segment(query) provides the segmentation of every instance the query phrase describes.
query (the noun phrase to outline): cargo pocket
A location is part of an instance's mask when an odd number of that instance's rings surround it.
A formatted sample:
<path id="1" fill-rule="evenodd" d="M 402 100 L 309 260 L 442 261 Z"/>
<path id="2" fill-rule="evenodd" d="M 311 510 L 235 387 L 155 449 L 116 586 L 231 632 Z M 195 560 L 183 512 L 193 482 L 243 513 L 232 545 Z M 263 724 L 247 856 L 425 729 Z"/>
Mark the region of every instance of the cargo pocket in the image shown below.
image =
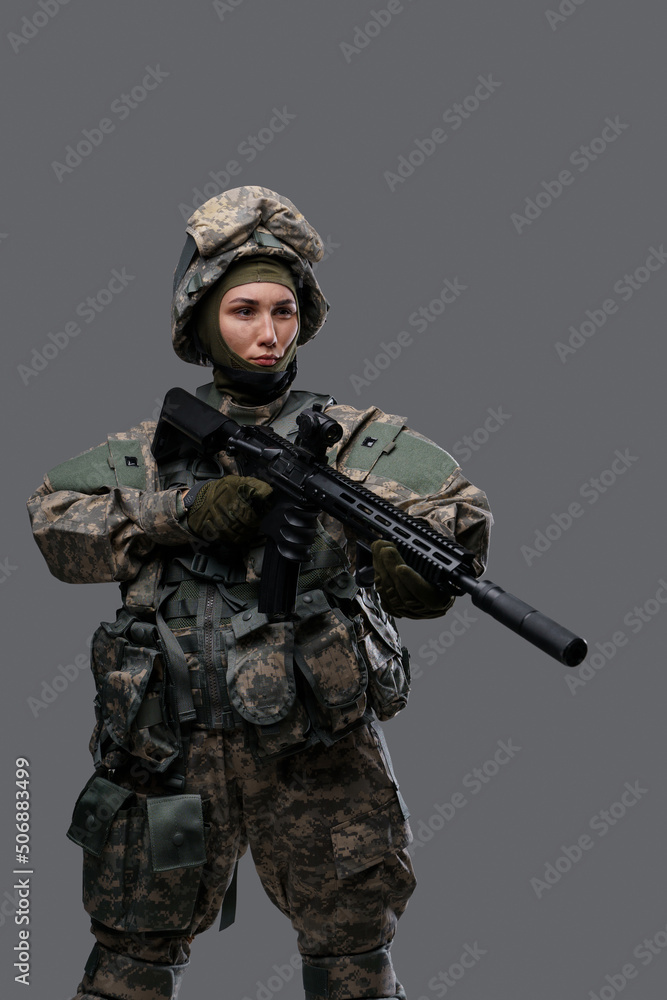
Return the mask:
<path id="1" fill-rule="evenodd" d="M 68 836 L 84 848 L 83 887 L 84 907 L 90 916 L 112 929 L 131 932 L 188 930 L 191 922 L 206 857 L 203 805 L 200 795 L 184 795 L 149 797 L 123 789 L 97 776 L 88 784 L 77 802 Z"/>
<path id="2" fill-rule="evenodd" d="M 366 708 L 366 691 L 368 676 L 365 663 L 358 651 L 354 623 L 338 608 L 332 608 L 322 590 L 315 590 L 301 596 L 297 602 L 296 611 L 300 618 L 295 630 L 294 658 L 298 667 L 315 697 L 318 718 L 315 723 L 334 734 L 338 734 L 362 717 Z"/>
<path id="3" fill-rule="evenodd" d="M 379 864 L 389 855 L 393 855 L 407 847 L 412 838 L 409 825 L 404 817 L 404 812 L 395 790 L 392 789 L 386 802 L 332 828 L 331 835 L 334 861 L 337 879 L 343 879 Z"/>

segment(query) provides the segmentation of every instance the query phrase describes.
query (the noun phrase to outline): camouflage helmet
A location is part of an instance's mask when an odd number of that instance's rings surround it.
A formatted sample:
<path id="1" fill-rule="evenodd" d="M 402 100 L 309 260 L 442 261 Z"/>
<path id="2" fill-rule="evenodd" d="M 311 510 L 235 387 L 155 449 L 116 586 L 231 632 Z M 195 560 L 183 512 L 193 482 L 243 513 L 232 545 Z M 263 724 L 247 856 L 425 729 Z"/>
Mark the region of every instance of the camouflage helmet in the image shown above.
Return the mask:
<path id="1" fill-rule="evenodd" d="M 188 237 L 174 275 L 174 291 L 172 307 L 172 339 L 175 352 L 182 360 L 197 364 L 210 364 L 197 348 L 191 321 L 194 308 L 205 294 L 219 279 L 233 260 L 252 255 L 278 256 L 289 266 L 295 277 L 298 290 L 301 321 L 297 344 L 302 345 L 314 337 L 324 323 L 329 306 L 315 278 L 311 264 L 320 260 L 324 252 L 324 244 L 320 237 L 290 200 L 267 188 L 256 186 L 244 186 L 223 192 L 207 201 L 190 216 L 186 230 Z"/>

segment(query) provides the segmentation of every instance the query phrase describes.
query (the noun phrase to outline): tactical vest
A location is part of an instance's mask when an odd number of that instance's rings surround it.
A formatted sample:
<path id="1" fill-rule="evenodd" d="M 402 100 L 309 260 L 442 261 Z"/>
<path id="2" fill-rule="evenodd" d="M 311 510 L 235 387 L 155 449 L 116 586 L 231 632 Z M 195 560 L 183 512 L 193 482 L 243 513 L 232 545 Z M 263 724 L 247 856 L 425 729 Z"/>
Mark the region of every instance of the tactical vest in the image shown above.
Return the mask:
<path id="1" fill-rule="evenodd" d="M 380 720 L 390 718 L 406 704 L 409 685 L 407 651 L 400 646 L 397 634 L 368 590 L 358 590 L 343 548 L 319 523 L 309 563 L 301 565 L 296 606 L 288 620 L 273 620 L 256 609 L 264 545 L 241 551 L 199 543 L 161 550 L 165 559 L 154 621 L 144 622 L 123 607 L 115 623 L 102 623 L 94 637 L 92 663 L 98 686 L 98 723 L 91 745 L 97 763 L 112 768 L 119 759 L 117 747 L 141 758 L 149 768 L 163 772 L 177 760 L 184 734 L 192 724 L 211 729 L 245 728 L 250 748 L 258 761 L 291 754 L 320 741 L 328 746 L 368 719 L 372 707 Z M 192 455 L 159 466 L 159 488 L 193 487 L 197 482 L 224 474 L 218 460 Z M 294 390 L 270 427 L 289 441 L 296 437 L 298 414 L 317 401 L 326 406 L 332 398 Z M 199 397 L 214 404 L 215 387 L 205 386 L 196 391 Z"/>

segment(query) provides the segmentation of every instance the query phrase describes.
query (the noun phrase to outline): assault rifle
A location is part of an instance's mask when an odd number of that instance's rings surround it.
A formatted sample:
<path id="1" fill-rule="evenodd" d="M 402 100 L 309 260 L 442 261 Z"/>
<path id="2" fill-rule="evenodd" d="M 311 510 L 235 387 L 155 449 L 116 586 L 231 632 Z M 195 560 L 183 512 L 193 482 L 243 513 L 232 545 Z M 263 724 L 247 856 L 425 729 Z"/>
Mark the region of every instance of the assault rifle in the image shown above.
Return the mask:
<path id="1" fill-rule="evenodd" d="M 407 564 L 435 586 L 453 593 L 468 593 L 474 605 L 568 667 L 579 665 L 587 653 L 587 643 L 575 634 L 490 581 L 475 578 L 472 552 L 432 529 L 425 521 L 407 514 L 329 466 L 326 461 L 326 450 L 340 439 L 344 429 L 333 419 L 325 415 L 319 403 L 297 416 L 298 435 L 294 444 L 264 426 L 243 426 L 179 387 L 167 392 L 151 450 L 157 461 L 165 461 L 194 450 L 208 456 L 222 451 L 237 457 L 242 473 L 267 481 L 276 492 L 276 501 L 260 524 L 267 540 L 261 575 L 258 611 L 271 615 L 288 615 L 293 611 L 300 564 L 308 560 L 317 516 L 323 511 L 340 521 L 358 536 L 356 582 L 363 587 L 374 583 L 370 543 L 380 538 L 392 541 Z"/>

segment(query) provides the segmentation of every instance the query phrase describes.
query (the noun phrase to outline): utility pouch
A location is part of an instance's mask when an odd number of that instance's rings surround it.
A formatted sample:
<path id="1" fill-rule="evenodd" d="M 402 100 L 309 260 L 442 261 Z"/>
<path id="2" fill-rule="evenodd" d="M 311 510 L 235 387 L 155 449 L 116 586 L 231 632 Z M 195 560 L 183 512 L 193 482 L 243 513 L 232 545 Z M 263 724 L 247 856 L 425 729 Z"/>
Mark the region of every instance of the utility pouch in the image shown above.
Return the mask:
<path id="1" fill-rule="evenodd" d="M 359 630 L 359 643 L 368 667 L 368 687 L 369 699 L 375 713 L 380 721 L 385 721 L 393 717 L 406 706 L 410 688 L 410 677 L 409 654 L 406 647 L 401 646 L 400 638 L 387 619 L 381 615 L 368 598 L 360 595 L 356 598 L 362 609 L 362 614 L 358 616 Z"/>
<path id="2" fill-rule="evenodd" d="M 102 682 L 100 693 L 101 704 L 104 708 L 107 729 L 117 743 L 122 745 L 127 742 L 133 725 L 147 695 L 147 689 L 154 672 L 155 662 L 160 655 L 155 649 L 133 646 L 124 638 L 118 637 L 116 641 L 117 664 L 118 668 L 106 674 Z M 162 672 L 160 663 L 154 679 Z M 154 690 L 150 692 L 155 696 L 158 692 Z"/>
<path id="3" fill-rule="evenodd" d="M 362 717 L 366 708 L 367 669 L 362 657 L 358 653 L 354 623 L 338 608 L 331 606 L 322 590 L 314 590 L 298 598 L 295 610 L 299 620 L 295 627 L 294 642 L 294 659 L 315 697 L 315 708 L 319 717 L 313 723 L 331 734 L 337 734 Z"/>
<path id="4" fill-rule="evenodd" d="M 98 783 L 95 794 L 96 812 L 91 812 L 85 789 L 75 808 L 76 821 L 87 816 L 108 815 L 103 832 L 91 843 L 84 842 L 83 889 L 84 907 L 91 917 L 110 928 L 127 932 L 162 931 L 183 931 L 189 929 L 206 859 L 204 805 L 199 795 L 152 797 L 120 788 L 103 779 L 95 778 L 92 784 Z"/>
<path id="5" fill-rule="evenodd" d="M 300 751 L 317 742 L 319 738 L 313 729 L 307 711 L 298 698 L 285 718 L 276 724 L 250 727 L 249 744 L 252 755 L 259 763 L 284 757 Z"/>
<path id="6" fill-rule="evenodd" d="M 123 608 L 115 623 L 102 623 L 93 636 L 91 662 L 98 692 L 100 716 L 106 731 L 116 744 L 134 756 L 141 758 L 151 770 L 164 771 L 179 753 L 179 742 L 168 722 L 164 660 L 157 646 L 156 627 L 134 618 Z"/>
<path id="7" fill-rule="evenodd" d="M 259 726 L 276 724 L 287 716 L 296 699 L 296 686 L 293 663 L 293 623 L 289 621 L 269 621 L 268 616 L 255 610 L 237 613 L 231 620 L 234 639 L 228 645 L 227 687 L 231 703 L 245 720 Z"/>
<path id="8" fill-rule="evenodd" d="M 231 704 L 251 726 L 250 744 L 253 754 L 259 761 L 287 755 L 319 740 L 327 744 L 333 743 L 363 718 L 366 707 L 367 668 L 357 646 L 354 623 L 330 603 L 322 590 L 312 590 L 298 596 L 292 621 L 271 621 L 257 610 L 240 612 L 232 618 L 227 636 L 227 688 Z"/>
<path id="9" fill-rule="evenodd" d="M 236 616 L 224 632 L 227 657 L 227 688 L 230 701 L 246 721 L 253 722 L 248 728 L 249 744 L 254 758 L 259 762 L 288 755 L 316 741 L 306 710 L 297 696 L 296 683 L 292 661 L 293 639 L 293 626 L 291 622 L 271 623 L 282 627 L 267 630 L 265 617 L 255 612 L 255 627 L 243 629 L 244 625 L 253 625 L 253 619 L 244 616 L 248 611 Z M 270 710 L 277 707 L 271 701 L 272 695 L 282 698 L 279 710 L 270 719 Z M 275 667 L 275 676 L 264 674 L 269 665 L 269 651 Z M 272 637 L 273 643 L 269 650 L 262 649 L 261 642 Z M 257 664 L 264 668 L 261 672 L 254 672 Z M 243 634 L 241 645 L 237 638 Z"/>

